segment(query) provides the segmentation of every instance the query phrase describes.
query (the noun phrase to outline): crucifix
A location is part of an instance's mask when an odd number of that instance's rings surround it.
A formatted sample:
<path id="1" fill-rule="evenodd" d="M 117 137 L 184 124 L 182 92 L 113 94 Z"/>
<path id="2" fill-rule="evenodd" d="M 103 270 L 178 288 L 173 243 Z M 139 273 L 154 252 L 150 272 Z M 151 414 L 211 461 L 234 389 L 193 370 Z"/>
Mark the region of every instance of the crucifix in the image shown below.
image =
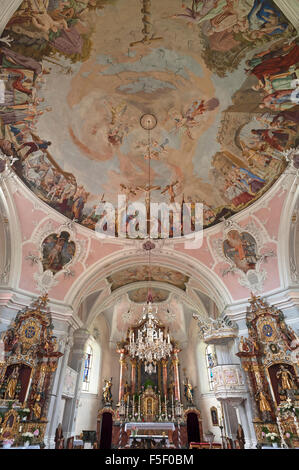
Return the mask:
<path id="1" fill-rule="evenodd" d="M 170 203 L 174 203 L 175 202 L 175 198 L 176 194 L 174 192 L 174 188 L 179 182 L 178 180 L 166 186 L 161 193 L 162 194 L 168 192 L 170 197 Z"/>
<path id="2" fill-rule="evenodd" d="M 141 14 L 142 12 L 143 14 L 142 20 L 144 27 L 142 30 L 142 32 L 144 36 L 141 40 L 130 43 L 130 47 L 132 47 L 136 45 L 141 43 L 146 44 L 150 44 L 154 41 L 164 39 L 161 37 L 154 37 L 154 34 L 152 34 L 152 25 L 150 21 L 151 17 L 151 0 L 143 0 L 143 6 L 141 10 Z"/>
<path id="3" fill-rule="evenodd" d="M 161 186 L 154 185 L 154 186 L 147 184 L 144 186 L 139 186 L 134 189 L 138 191 L 143 191 L 145 194 L 145 202 L 147 214 L 147 220 L 150 221 L 150 197 L 151 191 L 158 190 L 162 189 L 161 188 Z"/>

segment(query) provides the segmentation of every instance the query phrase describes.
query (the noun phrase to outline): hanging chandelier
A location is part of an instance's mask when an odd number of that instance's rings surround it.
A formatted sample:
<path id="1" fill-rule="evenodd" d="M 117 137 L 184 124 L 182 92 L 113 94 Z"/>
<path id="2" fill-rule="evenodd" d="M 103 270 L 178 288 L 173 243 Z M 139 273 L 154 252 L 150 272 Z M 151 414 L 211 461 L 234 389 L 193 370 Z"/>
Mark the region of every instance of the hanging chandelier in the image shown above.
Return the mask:
<path id="1" fill-rule="evenodd" d="M 152 303 L 151 284 L 151 250 L 156 247 L 149 239 L 144 245 L 144 249 L 148 252 L 149 260 L 149 284 L 147 302 L 143 309 L 143 316 L 136 326 L 131 328 L 128 333 L 128 341 L 127 348 L 129 355 L 133 358 L 135 357 L 144 362 L 145 373 L 151 374 L 156 372 L 156 364 L 162 359 L 169 357 L 173 348 L 170 339 L 169 333 L 166 334 L 164 326 L 159 321 L 156 316 L 158 312 L 157 307 L 153 307 Z M 151 130 L 155 128 L 157 124 L 157 118 L 151 114 L 146 114 L 141 117 L 140 121 L 141 127 L 148 132 L 148 152 L 149 156 L 148 163 L 148 188 L 151 189 Z M 148 200 L 150 204 L 150 190 Z"/>
<path id="2" fill-rule="evenodd" d="M 171 352 L 173 348 L 170 339 L 169 333 L 165 334 L 165 328 L 154 315 L 157 314 L 157 307 L 153 307 L 151 297 L 149 293 L 147 304 L 143 308 L 143 314 L 142 318 L 137 325 L 129 330 L 129 344 L 126 346 L 131 357 L 135 357 L 144 362 L 144 368 L 146 373 L 151 374 L 156 372 L 156 366 L 157 362 L 170 356 Z"/>

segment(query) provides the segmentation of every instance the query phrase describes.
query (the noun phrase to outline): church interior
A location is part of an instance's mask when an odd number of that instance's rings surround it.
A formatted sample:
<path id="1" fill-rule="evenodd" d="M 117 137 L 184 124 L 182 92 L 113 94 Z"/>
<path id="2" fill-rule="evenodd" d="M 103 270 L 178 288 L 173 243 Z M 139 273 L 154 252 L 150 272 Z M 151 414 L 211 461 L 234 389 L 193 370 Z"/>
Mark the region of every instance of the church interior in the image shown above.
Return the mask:
<path id="1" fill-rule="evenodd" d="M 196 449 L 299 449 L 299 7 L 298 0 L 0 0 L 0 449 Z"/>

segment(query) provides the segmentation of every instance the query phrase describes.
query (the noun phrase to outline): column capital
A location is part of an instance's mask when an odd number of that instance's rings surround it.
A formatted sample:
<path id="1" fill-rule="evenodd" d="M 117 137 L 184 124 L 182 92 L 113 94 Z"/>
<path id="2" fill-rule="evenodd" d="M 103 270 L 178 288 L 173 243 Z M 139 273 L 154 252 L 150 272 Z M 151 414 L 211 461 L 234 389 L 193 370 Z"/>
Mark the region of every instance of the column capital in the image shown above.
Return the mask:
<path id="1" fill-rule="evenodd" d="M 117 348 L 116 351 L 118 353 L 121 355 L 124 355 L 126 351 L 125 348 Z"/>
<path id="2" fill-rule="evenodd" d="M 173 357 L 172 360 L 172 364 L 176 366 L 180 365 L 179 364 L 179 360 L 178 357 Z"/>

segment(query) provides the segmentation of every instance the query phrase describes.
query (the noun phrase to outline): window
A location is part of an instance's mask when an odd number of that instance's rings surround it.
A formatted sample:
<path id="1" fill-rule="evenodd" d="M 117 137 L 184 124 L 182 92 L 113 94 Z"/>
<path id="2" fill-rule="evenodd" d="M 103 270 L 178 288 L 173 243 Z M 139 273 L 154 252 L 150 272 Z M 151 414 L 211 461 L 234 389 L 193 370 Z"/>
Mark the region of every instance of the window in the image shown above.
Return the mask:
<path id="1" fill-rule="evenodd" d="M 90 376 L 92 361 L 92 356 L 93 356 L 92 352 L 92 348 L 89 346 L 88 345 L 87 350 L 85 356 L 85 360 L 83 376 L 83 382 L 82 391 L 84 391 L 88 392 L 89 390 L 90 380 Z"/>
<path id="2" fill-rule="evenodd" d="M 213 345 L 208 345 L 206 349 L 206 362 L 208 373 L 209 384 L 210 390 L 213 390 L 214 388 L 213 367 L 217 366 L 216 365 L 216 360 L 215 349 Z"/>

